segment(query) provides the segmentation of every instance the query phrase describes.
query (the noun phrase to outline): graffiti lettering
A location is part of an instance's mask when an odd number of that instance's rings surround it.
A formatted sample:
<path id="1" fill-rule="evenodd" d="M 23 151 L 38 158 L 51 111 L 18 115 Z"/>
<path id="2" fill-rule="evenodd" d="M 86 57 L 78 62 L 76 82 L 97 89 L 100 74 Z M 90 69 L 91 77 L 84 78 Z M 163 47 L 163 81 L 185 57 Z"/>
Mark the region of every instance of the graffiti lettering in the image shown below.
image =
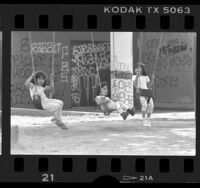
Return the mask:
<path id="1" fill-rule="evenodd" d="M 27 38 L 23 38 L 24 39 L 21 39 L 20 43 L 22 53 L 23 52 L 30 52 L 30 46 L 29 39 Z"/>
<path id="2" fill-rule="evenodd" d="M 99 74 L 102 82 L 105 79 L 110 79 L 105 77 L 101 77 L 104 73 L 104 72 L 109 71 L 110 67 L 110 43 L 108 42 L 95 42 L 94 45 L 90 42 L 84 41 L 71 41 L 71 63 L 72 61 L 71 68 L 71 88 L 72 104 L 76 104 L 75 105 L 80 103 L 82 94 L 85 93 L 86 99 L 85 97 L 85 101 L 87 101 L 87 105 L 89 104 L 89 100 L 94 101 L 96 94 L 97 88 L 99 85 L 98 76 L 97 72 L 99 69 Z M 80 82 L 84 83 L 83 84 L 82 90 Z M 90 99 L 92 96 L 92 100 Z"/>
<path id="3" fill-rule="evenodd" d="M 165 68 L 175 68 L 181 66 L 191 66 L 192 64 L 192 60 L 191 55 L 187 53 L 182 53 L 184 54 L 177 54 L 169 56 L 166 54 L 159 54 L 159 56 L 157 60 L 156 69 L 156 70 L 160 71 L 162 67 Z M 152 65 L 155 63 L 156 55 L 156 54 L 151 51 L 147 52 L 149 53 L 143 53 L 142 56 L 142 60 L 145 65 L 146 65 L 148 70 L 151 70 L 148 72 L 151 72 Z"/>
<path id="4" fill-rule="evenodd" d="M 166 87 L 170 88 L 177 87 L 179 86 L 179 78 L 176 76 L 168 76 L 160 77 L 162 76 L 157 76 L 155 80 L 155 87 L 158 88 L 168 88 Z"/>
<path id="5" fill-rule="evenodd" d="M 30 45 L 31 47 L 31 51 L 33 54 L 42 53 L 62 53 L 62 56 L 60 57 L 64 58 L 65 55 L 68 55 L 68 46 L 62 46 L 62 43 L 48 42 L 35 42 Z M 24 39 L 23 43 L 21 44 L 21 48 L 22 50 L 27 52 L 28 50 L 30 51 L 27 45 L 28 45 L 27 40 Z"/>
<path id="6" fill-rule="evenodd" d="M 63 48 L 62 46 L 62 57 L 61 55 L 62 60 L 66 55 L 67 57 L 69 53 L 68 50 L 69 52 L 68 46 L 64 46 Z"/>
<path id="7" fill-rule="evenodd" d="M 45 42 L 39 42 L 35 43 L 32 43 L 31 45 L 31 49 L 32 53 L 59 53 L 60 47 L 62 45 L 61 43 Z M 54 51 L 57 49 L 59 51 Z"/>
<path id="8" fill-rule="evenodd" d="M 112 65 L 112 70 L 121 71 L 125 72 L 129 72 L 130 71 L 129 67 L 126 63 L 122 62 L 119 62 L 116 55 L 115 54 L 114 59 Z"/>
<path id="9" fill-rule="evenodd" d="M 111 72 L 111 76 L 112 78 L 121 79 L 131 79 L 132 77 L 132 73 L 130 72 L 114 71 Z"/>
<path id="10" fill-rule="evenodd" d="M 131 106 L 133 103 L 133 85 L 131 80 L 129 79 L 130 80 L 118 79 L 112 79 L 111 87 L 112 89 L 111 98 L 116 101 L 120 101 L 124 103 L 129 106 Z"/>
<path id="11" fill-rule="evenodd" d="M 172 46 L 173 45 L 162 46 L 160 49 L 160 53 L 166 54 L 170 56 L 175 54 L 178 53 L 182 52 L 187 50 L 187 44 L 185 42 L 181 42 L 177 44 L 176 44 Z"/>
<path id="12" fill-rule="evenodd" d="M 61 71 L 61 82 L 65 82 L 68 83 L 69 79 L 68 80 L 69 74 L 69 64 L 66 60 L 66 62 L 62 62 Z"/>

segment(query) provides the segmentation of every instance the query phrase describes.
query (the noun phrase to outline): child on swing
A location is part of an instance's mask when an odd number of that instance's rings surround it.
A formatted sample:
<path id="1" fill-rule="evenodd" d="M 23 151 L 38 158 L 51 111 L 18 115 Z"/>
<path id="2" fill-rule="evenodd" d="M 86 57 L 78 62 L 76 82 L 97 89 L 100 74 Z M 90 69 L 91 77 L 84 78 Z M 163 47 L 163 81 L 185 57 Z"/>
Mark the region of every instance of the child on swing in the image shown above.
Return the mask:
<path id="1" fill-rule="evenodd" d="M 135 115 L 135 111 L 134 107 L 130 109 L 128 106 L 121 102 L 120 101 L 116 102 L 112 101 L 108 96 L 107 98 L 108 92 L 108 87 L 106 83 L 103 83 L 101 86 L 101 91 L 97 97 L 96 96 L 95 100 L 98 106 L 99 105 L 100 105 L 102 110 L 104 110 L 104 105 L 107 105 L 109 110 L 115 110 L 122 116 L 125 121 L 130 113 L 133 117 Z"/>
<path id="2" fill-rule="evenodd" d="M 151 126 L 151 123 L 150 118 L 154 108 L 154 104 L 153 99 L 152 97 L 146 97 L 141 95 L 140 90 L 141 89 L 147 90 L 151 88 L 152 88 L 154 81 L 155 77 L 153 74 L 150 82 L 150 80 L 144 66 L 144 64 L 140 63 L 136 66 L 135 73 L 137 74 L 132 76 L 133 83 L 136 89 L 136 95 L 140 101 L 141 105 L 142 114 L 143 122 L 143 126 Z M 147 113 L 147 117 L 146 119 L 146 115 Z"/>
<path id="3" fill-rule="evenodd" d="M 62 117 L 63 101 L 56 99 L 51 99 L 46 96 L 45 91 L 46 90 L 50 90 L 52 89 L 52 85 L 54 74 L 51 74 L 50 77 L 50 86 L 48 86 L 46 82 L 47 78 L 44 72 L 33 72 L 31 76 L 26 80 L 25 85 L 28 89 L 29 89 L 31 98 L 33 99 L 33 98 L 36 93 L 40 96 L 41 100 L 41 104 L 43 109 L 49 112 L 53 112 L 54 114 L 54 116 L 52 120 L 51 120 L 54 124 L 55 122 L 57 126 L 65 130 L 67 129 L 66 125 L 62 122 Z"/>

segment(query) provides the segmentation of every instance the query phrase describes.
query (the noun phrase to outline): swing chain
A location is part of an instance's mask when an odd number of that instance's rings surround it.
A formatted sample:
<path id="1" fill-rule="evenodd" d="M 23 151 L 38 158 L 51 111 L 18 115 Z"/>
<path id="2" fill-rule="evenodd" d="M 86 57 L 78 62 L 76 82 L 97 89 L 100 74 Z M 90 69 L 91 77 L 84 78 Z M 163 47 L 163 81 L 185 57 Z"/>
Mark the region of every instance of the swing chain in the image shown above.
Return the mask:
<path id="1" fill-rule="evenodd" d="M 53 32 L 53 45 L 52 60 L 52 72 L 50 76 L 50 82 L 51 90 L 49 92 L 49 98 L 53 98 L 55 93 L 54 88 L 55 90 L 54 83 L 54 75 L 55 77 L 54 70 L 54 60 L 55 46 L 55 32 Z"/>

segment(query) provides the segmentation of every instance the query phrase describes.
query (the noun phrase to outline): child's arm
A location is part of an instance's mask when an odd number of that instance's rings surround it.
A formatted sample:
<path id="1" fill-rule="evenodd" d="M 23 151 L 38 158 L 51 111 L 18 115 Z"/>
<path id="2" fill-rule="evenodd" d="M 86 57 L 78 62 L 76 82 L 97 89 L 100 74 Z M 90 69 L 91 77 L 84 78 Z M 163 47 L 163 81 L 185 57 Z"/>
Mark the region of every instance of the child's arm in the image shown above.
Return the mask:
<path id="1" fill-rule="evenodd" d="M 150 79 L 147 83 L 148 88 L 152 88 L 154 84 L 155 77 L 153 73 L 151 80 Z"/>
<path id="2" fill-rule="evenodd" d="M 35 76 L 35 72 L 33 72 L 31 76 L 25 81 L 25 86 L 28 88 L 33 88 L 34 86 L 33 82 L 32 84 L 31 81 L 34 77 Z"/>
<path id="3" fill-rule="evenodd" d="M 108 100 L 106 96 L 97 96 L 95 99 L 95 100 L 97 104 L 97 105 L 101 105 L 109 102 L 111 100 Z"/>
<path id="4" fill-rule="evenodd" d="M 137 83 L 135 83 L 139 81 L 138 80 L 139 75 L 133 75 L 132 79 L 133 83 L 133 86 L 136 87 L 137 87 Z"/>

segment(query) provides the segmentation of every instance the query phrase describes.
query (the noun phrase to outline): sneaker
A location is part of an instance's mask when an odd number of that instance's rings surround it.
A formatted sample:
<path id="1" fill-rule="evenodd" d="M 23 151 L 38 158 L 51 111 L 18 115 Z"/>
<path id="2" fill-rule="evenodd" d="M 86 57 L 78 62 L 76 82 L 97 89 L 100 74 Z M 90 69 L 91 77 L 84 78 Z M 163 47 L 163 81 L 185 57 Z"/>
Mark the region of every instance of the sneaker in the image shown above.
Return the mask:
<path id="1" fill-rule="evenodd" d="M 151 127 L 151 123 L 150 118 L 147 118 L 147 126 L 150 127 Z"/>
<path id="2" fill-rule="evenodd" d="M 143 122 L 143 126 L 147 127 L 151 127 L 151 123 L 149 119 L 144 119 Z"/>
<path id="3" fill-rule="evenodd" d="M 134 107 L 130 109 L 127 109 L 127 112 L 133 116 L 135 115 L 136 111 Z"/>
<path id="4" fill-rule="evenodd" d="M 56 119 L 55 117 L 51 119 L 52 124 L 53 123 L 56 123 L 58 121 L 57 118 Z"/>
<path id="5" fill-rule="evenodd" d="M 64 130 L 67 130 L 69 128 L 61 121 L 57 121 L 56 124 L 57 126 Z"/>
<path id="6" fill-rule="evenodd" d="M 143 126 L 146 126 L 147 124 L 146 118 L 143 118 L 142 121 Z"/>
<path id="7" fill-rule="evenodd" d="M 124 112 L 120 114 L 123 118 L 125 120 L 126 120 L 129 114 L 128 112 Z"/>

